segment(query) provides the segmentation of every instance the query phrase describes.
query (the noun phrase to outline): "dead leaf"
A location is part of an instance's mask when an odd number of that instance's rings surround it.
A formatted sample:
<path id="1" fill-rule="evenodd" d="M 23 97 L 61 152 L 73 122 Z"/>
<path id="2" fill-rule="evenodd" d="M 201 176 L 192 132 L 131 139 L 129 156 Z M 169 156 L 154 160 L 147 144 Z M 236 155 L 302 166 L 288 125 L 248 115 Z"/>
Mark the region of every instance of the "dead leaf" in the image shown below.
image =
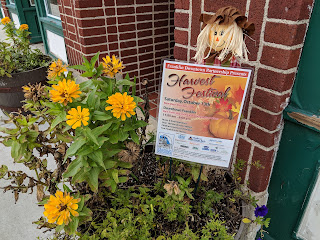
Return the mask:
<path id="1" fill-rule="evenodd" d="M 15 203 L 18 201 L 19 197 L 19 192 L 16 190 L 14 190 Z"/>
<path id="2" fill-rule="evenodd" d="M 38 202 L 42 201 L 42 200 L 44 196 L 44 189 L 43 185 L 39 184 L 37 184 L 37 198 Z"/>

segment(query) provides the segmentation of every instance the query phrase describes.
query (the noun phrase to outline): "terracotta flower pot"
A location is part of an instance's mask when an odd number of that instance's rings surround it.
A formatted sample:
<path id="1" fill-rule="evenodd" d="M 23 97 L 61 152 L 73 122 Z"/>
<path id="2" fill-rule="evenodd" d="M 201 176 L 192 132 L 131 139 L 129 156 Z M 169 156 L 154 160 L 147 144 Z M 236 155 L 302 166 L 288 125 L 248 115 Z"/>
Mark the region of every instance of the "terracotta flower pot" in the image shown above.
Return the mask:
<path id="1" fill-rule="evenodd" d="M 47 77 L 47 67 L 42 67 L 23 72 L 17 73 L 12 74 L 12 77 L 0 77 L 0 108 L 7 112 L 17 111 L 23 105 L 22 101 L 26 98 L 24 98 L 24 94 L 22 91 L 22 87 L 30 83 L 32 84 L 41 82 L 45 83 L 47 80 L 46 75 Z"/>

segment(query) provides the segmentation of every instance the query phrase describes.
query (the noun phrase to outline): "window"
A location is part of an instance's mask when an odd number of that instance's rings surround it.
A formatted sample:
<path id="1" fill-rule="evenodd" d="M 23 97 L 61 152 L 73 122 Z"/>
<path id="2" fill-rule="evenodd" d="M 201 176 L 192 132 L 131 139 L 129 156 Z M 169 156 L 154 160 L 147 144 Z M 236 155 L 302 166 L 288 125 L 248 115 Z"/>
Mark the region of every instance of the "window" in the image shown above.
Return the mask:
<path id="1" fill-rule="evenodd" d="M 52 17 L 60 19 L 60 15 L 59 8 L 57 1 L 58 0 L 45 0 L 46 9 L 47 15 Z"/>
<path id="2" fill-rule="evenodd" d="M 29 0 L 30 6 L 35 6 L 35 0 Z"/>

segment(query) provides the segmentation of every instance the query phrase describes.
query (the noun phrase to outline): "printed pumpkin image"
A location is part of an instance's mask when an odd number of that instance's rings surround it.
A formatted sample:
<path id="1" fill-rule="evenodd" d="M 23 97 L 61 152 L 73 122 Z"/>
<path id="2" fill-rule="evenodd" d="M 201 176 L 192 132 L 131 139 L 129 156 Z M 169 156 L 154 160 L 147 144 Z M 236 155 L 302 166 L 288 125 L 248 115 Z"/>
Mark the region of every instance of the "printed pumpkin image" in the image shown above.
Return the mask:
<path id="1" fill-rule="evenodd" d="M 214 137 L 219 138 L 232 140 L 233 138 L 234 132 L 236 128 L 238 117 L 238 113 L 232 113 L 232 111 L 229 111 L 229 116 L 227 117 L 225 113 L 219 113 L 214 116 L 218 119 L 212 119 L 210 120 L 209 129 L 210 133 L 214 135 Z"/>

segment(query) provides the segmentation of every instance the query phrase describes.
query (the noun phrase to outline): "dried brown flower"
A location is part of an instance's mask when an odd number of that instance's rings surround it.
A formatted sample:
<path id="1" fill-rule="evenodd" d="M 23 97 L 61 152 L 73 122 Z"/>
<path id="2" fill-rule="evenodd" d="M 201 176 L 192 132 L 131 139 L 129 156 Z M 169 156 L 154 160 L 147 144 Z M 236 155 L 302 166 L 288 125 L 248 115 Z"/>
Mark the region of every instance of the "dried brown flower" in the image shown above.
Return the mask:
<path id="1" fill-rule="evenodd" d="M 164 189 L 167 191 L 168 195 L 172 195 L 174 193 L 175 195 L 179 195 L 181 191 L 179 187 L 177 182 L 173 181 L 167 181 L 170 182 L 164 185 Z"/>
<path id="2" fill-rule="evenodd" d="M 133 142 L 128 142 L 125 144 L 127 149 L 122 151 L 118 153 L 118 156 L 121 161 L 133 163 L 131 162 L 135 161 L 139 156 L 140 150 L 139 145 Z"/>
<path id="3" fill-rule="evenodd" d="M 34 85 L 29 84 L 28 86 L 21 87 L 23 88 L 24 96 L 27 100 L 31 100 L 35 102 L 36 102 L 44 96 L 46 95 L 45 88 L 46 87 L 40 84 L 42 83 L 38 83 Z"/>

